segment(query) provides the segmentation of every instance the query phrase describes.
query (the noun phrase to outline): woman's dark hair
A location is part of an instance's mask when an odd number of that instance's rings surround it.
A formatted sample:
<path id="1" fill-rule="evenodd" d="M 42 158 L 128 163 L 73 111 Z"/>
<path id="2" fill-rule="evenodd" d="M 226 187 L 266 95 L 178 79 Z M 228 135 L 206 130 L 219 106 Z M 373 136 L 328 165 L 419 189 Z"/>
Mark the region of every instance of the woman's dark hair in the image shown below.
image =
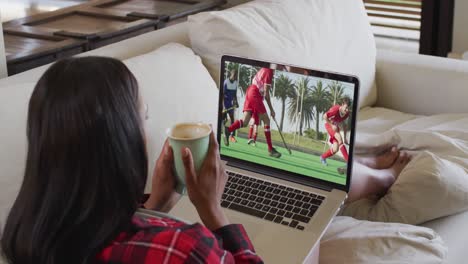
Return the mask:
<path id="1" fill-rule="evenodd" d="M 62 60 L 56 63 L 48 69 L 38 82 L 30 99 L 27 126 L 28 152 L 23 182 L 17 198 L 9 214 L 4 230 L 1 245 L 5 257 L 12 263 L 86 263 L 93 262 L 96 255 L 122 231 L 130 228 L 132 216 L 136 210 L 144 190 L 147 174 L 147 157 L 137 81 L 125 65 L 118 60 L 101 57 L 85 57 Z"/>

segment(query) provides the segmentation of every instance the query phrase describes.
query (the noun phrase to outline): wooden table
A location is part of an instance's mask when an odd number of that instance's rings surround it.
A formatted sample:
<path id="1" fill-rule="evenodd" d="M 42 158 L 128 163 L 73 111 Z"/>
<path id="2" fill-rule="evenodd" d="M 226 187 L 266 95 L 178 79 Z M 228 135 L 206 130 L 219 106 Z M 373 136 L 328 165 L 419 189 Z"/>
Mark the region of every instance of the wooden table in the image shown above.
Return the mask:
<path id="1" fill-rule="evenodd" d="M 8 69 L 8 74 L 11 75 L 15 74 L 50 63 L 56 60 L 81 53 L 86 51 L 86 41 L 77 40 L 73 39 L 69 39 L 62 37 L 50 35 L 44 35 L 31 33 L 25 34 L 19 32 L 4 30 L 4 37 L 6 45 L 5 49 Z"/>
<path id="2" fill-rule="evenodd" d="M 8 70 L 9 75 L 11 75 L 52 62 L 58 59 L 78 54 L 164 27 L 167 23 L 198 12 L 215 8 L 225 3 L 225 0 L 97 0 L 29 17 L 18 19 L 3 23 Z"/>

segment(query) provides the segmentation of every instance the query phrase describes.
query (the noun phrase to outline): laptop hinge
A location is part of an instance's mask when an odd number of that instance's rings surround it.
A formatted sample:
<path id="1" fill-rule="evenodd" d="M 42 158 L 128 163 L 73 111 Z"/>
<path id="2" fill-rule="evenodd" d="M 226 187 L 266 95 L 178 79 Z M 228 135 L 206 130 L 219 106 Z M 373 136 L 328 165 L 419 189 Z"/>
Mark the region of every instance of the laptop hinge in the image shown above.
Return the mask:
<path id="1" fill-rule="evenodd" d="M 333 188 L 317 182 L 315 182 L 313 178 L 304 179 L 304 178 L 296 176 L 288 175 L 285 173 L 281 173 L 269 170 L 262 167 L 249 164 L 249 166 L 244 166 L 246 165 L 239 162 L 232 161 L 228 161 L 227 165 L 233 167 L 252 172 L 269 176 L 283 180 L 292 182 L 323 190 L 326 191 L 331 192 Z"/>

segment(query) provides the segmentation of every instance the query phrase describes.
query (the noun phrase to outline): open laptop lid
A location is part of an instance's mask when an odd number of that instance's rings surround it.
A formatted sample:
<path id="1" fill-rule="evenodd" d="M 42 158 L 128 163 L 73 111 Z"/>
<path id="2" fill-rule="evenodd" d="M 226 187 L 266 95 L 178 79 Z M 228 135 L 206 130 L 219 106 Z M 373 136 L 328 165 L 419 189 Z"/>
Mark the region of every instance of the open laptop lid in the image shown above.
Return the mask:
<path id="1" fill-rule="evenodd" d="M 282 179 L 327 190 L 338 189 L 348 192 L 351 180 L 352 164 L 359 85 L 358 77 L 342 74 L 309 69 L 294 66 L 224 55 L 221 64 L 217 138 L 220 143 L 220 151 L 222 159 L 228 162 L 228 165 Z M 349 145 L 344 146 L 338 144 L 339 140 L 329 134 L 338 131 L 337 126 L 341 132 L 346 128 Z M 278 158 L 270 156 L 268 142 L 270 137 L 273 148 L 282 155 Z M 275 121 L 272 117 L 266 94 L 270 94 L 271 105 L 276 114 Z M 270 122 L 270 129 L 265 127 L 265 115 Z M 255 127 L 257 132 L 256 144 L 252 144 L 255 137 Z M 348 162 L 344 157 L 344 147 L 348 156 Z M 234 121 L 231 126 L 230 115 L 234 115 Z M 326 165 L 321 161 L 321 157 L 325 157 Z M 252 116 L 248 121 L 245 115 Z M 343 132 L 340 139 L 343 143 Z M 242 124 L 244 128 L 237 128 Z M 323 120 L 325 115 L 328 121 Z M 347 107 L 345 101 L 349 101 Z M 249 129 L 253 124 L 253 130 Z"/>

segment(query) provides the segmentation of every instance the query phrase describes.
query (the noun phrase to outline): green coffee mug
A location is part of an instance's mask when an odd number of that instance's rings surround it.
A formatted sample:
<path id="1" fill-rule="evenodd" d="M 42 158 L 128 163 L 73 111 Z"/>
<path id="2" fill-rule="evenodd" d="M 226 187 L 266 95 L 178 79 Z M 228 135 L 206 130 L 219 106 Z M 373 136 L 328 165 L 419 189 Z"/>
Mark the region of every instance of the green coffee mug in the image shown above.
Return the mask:
<path id="1" fill-rule="evenodd" d="M 175 171 L 177 183 L 176 191 L 181 194 L 185 194 L 186 192 L 185 181 L 186 177 L 184 164 L 182 158 L 182 148 L 189 148 L 192 154 L 195 170 L 198 173 L 205 159 L 208 152 L 211 131 L 211 127 L 209 125 L 201 123 L 180 123 L 167 130 L 167 134 L 169 139 L 169 143 L 173 150 Z"/>

